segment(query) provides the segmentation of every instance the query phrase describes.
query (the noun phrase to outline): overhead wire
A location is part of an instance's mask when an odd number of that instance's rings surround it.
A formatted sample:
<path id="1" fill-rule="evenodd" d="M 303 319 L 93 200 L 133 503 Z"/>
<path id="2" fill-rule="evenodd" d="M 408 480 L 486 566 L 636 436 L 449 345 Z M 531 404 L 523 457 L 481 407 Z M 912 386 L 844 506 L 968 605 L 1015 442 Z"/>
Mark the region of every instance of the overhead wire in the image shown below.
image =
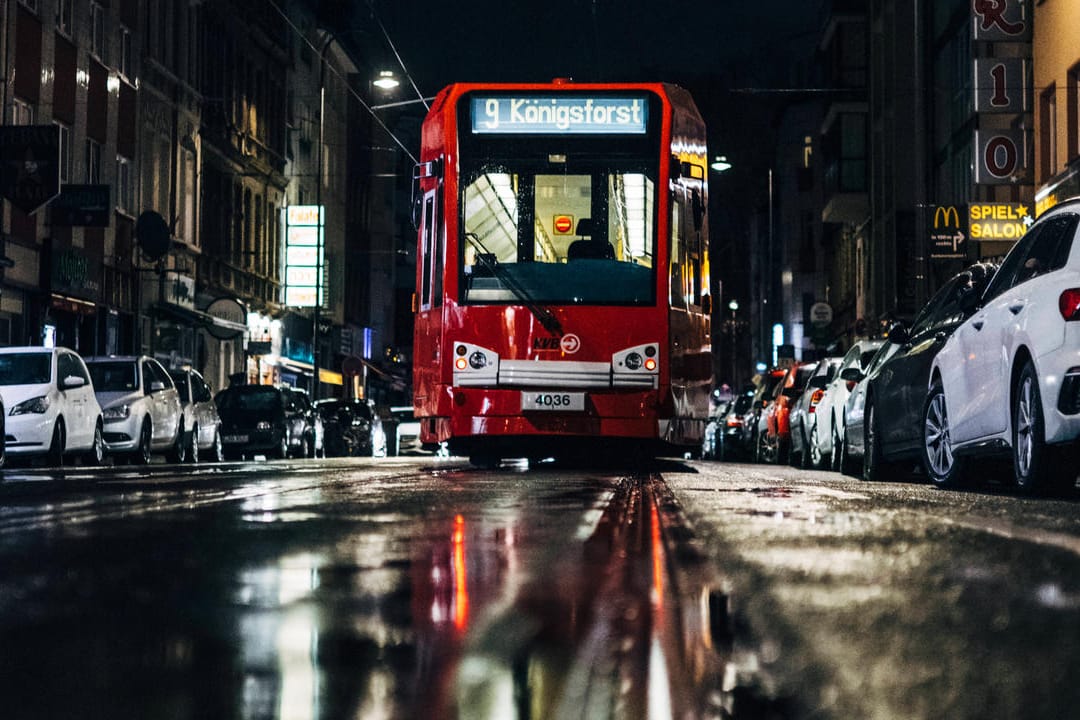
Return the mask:
<path id="1" fill-rule="evenodd" d="M 405 144 L 386 124 L 367 101 L 353 88 L 349 84 L 332 65 L 326 64 L 327 69 L 339 79 L 346 90 L 366 111 L 384 132 L 388 134 L 399 148 L 416 164 L 418 160 Z M 320 50 L 305 35 L 282 8 L 276 0 L 267 0 L 270 6 L 274 8 L 301 41 L 309 47 L 320 58 L 320 62 L 325 62 L 321 55 Z M 331 32 L 333 39 L 337 41 L 336 36 Z"/>
<path id="2" fill-rule="evenodd" d="M 387 43 L 394 54 L 402 71 L 412 87 L 418 98 L 424 105 L 426 109 L 430 109 L 427 99 L 423 96 L 405 65 L 386 29 L 384 25 L 376 12 L 374 5 L 374 0 L 369 0 L 368 4 L 373 18 L 378 25 Z"/>

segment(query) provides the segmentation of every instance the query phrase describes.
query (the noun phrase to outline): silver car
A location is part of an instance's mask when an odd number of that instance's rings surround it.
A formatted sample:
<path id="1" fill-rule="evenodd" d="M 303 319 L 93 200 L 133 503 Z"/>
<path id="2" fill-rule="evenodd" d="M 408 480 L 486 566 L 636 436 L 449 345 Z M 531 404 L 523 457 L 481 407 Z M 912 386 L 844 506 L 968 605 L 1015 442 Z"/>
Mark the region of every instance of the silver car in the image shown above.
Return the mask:
<path id="1" fill-rule="evenodd" d="M 192 368 L 169 371 L 180 397 L 183 417 L 182 431 L 184 436 L 183 445 L 186 449 L 186 461 L 197 463 L 204 459 L 215 462 L 221 462 L 224 458 L 221 434 L 221 420 L 210 388 L 201 374 Z"/>
<path id="2" fill-rule="evenodd" d="M 153 452 L 166 452 L 173 463 L 183 461 L 186 456 L 181 425 L 182 413 L 180 399 L 173 380 L 157 360 L 147 356 L 103 356 L 87 358 L 86 363 L 92 379 L 96 397 L 102 408 L 105 446 L 109 452 L 125 455 L 138 464 L 149 463 Z"/>

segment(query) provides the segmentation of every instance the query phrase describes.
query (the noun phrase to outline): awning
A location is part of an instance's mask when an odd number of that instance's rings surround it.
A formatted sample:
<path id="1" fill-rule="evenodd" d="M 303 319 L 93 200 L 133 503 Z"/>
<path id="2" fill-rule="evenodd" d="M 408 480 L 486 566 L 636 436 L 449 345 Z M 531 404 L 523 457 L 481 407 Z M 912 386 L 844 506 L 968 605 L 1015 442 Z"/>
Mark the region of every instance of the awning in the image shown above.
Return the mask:
<path id="1" fill-rule="evenodd" d="M 240 333 L 247 332 L 247 325 L 210 315 L 204 312 L 171 303 L 159 302 L 152 307 L 161 316 L 165 316 L 182 323 L 194 326 L 207 327 L 213 326 L 230 330 Z"/>

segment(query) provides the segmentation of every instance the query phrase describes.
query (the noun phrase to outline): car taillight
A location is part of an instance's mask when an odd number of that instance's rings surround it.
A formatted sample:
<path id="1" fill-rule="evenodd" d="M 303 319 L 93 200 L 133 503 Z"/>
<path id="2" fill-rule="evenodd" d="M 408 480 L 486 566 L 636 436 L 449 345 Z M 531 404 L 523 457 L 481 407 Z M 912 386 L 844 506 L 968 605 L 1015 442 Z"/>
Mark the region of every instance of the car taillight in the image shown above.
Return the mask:
<path id="1" fill-rule="evenodd" d="M 1073 321 L 1080 320 L 1080 288 L 1072 288 L 1062 292 L 1059 298 L 1059 309 L 1065 321 Z"/>
<path id="2" fill-rule="evenodd" d="M 816 406 L 818 405 L 824 394 L 824 391 L 821 389 L 816 389 L 811 396 L 810 403 L 808 410 L 808 413 L 814 413 L 816 410 Z"/>
<path id="3" fill-rule="evenodd" d="M 727 427 L 741 427 L 743 424 L 743 419 L 740 417 L 729 417 L 726 422 Z"/>

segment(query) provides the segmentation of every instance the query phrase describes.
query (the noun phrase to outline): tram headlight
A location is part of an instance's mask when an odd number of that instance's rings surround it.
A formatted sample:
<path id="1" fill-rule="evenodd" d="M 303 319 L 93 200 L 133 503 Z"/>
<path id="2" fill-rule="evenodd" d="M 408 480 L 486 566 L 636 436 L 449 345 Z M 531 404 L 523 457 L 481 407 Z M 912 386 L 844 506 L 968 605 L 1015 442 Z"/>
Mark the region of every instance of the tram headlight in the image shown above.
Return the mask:
<path id="1" fill-rule="evenodd" d="M 487 358 L 485 354 L 478 350 L 472 353 L 469 357 L 469 365 L 474 369 L 478 370 L 487 366 Z"/>
<path id="2" fill-rule="evenodd" d="M 455 358 L 455 368 L 458 370 L 465 370 L 468 366 L 468 362 L 466 358 L 462 357 Z"/>
<path id="3" fill-rule="evenodd" d="M 657 362 L 655 358 L 650 357 L 645 360 L 644 365 L 645 369 L 650 372 L 655 370 L 657 366 Z"/>
<path id="4" fill-rule="evenodd" d="M 638 370 L 643 366 L 644 362 L 642 356 L 637 352 L 631 352 L 624 358 L 625 366 L 628 370 Z"/>

